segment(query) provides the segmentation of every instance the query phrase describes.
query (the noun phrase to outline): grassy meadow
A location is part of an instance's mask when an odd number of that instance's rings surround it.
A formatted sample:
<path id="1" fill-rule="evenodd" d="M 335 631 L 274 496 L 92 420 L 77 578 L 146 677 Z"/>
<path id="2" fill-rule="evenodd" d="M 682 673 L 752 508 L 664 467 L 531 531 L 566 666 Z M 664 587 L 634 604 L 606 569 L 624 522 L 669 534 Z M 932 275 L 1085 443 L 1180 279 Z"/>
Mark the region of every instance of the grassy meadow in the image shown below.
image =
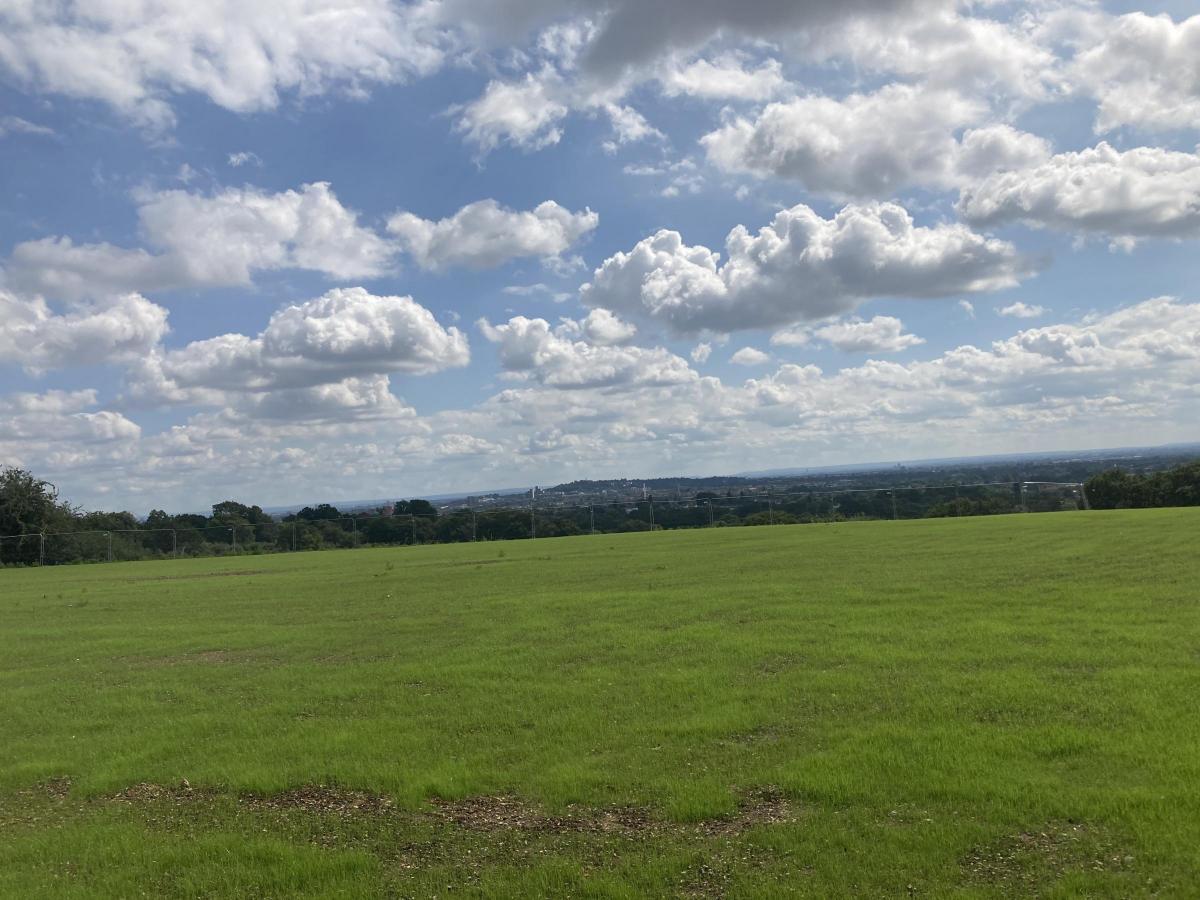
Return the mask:
<path id="1" fill-rule="evenodd" d="M 1197 897 L 1200 883 L 1200 510 L 1151 510 L 708 530 L 0 571 L 0 897 L 647 897 Z"/>

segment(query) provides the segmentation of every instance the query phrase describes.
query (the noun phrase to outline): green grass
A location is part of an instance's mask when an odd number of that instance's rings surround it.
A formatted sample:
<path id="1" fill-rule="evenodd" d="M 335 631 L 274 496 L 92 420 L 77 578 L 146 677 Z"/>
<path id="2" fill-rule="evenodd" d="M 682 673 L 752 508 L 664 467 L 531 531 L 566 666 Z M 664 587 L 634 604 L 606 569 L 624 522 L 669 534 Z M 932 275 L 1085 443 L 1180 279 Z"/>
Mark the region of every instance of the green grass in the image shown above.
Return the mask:
<path id="1" fill-rule="evenodd" d="M 1196 896 L 1200 875 L 1200 510 L 1159 510 L 675 532 L 0 572 L 0 894 L 7 896 L 934 896 Z M 526 822 L 455 821 L 430 801 L 504 797 Z M 311 785 L 393 801 L 391 808 L 291 803 L 276 794 Z M 594 823 L 629 807 L 640 817 L 632 827 L 602 828 Z M 774 797 L 783 812 L 755 818 L 762 796 Z"/>

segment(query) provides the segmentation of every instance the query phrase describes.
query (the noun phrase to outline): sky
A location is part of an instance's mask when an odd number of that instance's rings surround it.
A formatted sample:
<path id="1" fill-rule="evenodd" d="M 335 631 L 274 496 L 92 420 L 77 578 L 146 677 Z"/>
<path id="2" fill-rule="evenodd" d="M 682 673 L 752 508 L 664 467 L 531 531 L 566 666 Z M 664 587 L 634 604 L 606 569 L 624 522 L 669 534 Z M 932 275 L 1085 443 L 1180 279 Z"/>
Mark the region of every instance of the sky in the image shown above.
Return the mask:
<path id="1" fill-rule="evenodd" d="M 29 468 L 84 508 L 198 510 L 228 498 L 270 506 L 333 499 L 403 497 L 608 477 L 694 475 L 928 457 L 1156 444 L 1200 439 L 1200 25 L 1188 2 L 857 0 L 0 0 L 0 464 Z"/>

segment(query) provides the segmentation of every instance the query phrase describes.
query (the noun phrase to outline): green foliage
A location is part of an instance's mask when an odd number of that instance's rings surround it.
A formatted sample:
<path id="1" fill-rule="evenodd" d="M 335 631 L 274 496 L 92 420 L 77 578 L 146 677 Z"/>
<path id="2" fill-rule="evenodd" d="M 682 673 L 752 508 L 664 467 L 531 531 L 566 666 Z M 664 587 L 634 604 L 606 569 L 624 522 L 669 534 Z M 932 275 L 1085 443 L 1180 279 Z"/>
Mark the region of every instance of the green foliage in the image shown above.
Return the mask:
<path id="1" fill-rule="evenodd" d="M 1120 469 L 1111 469 L 1088 480 L 1085 486 L 1089 502 L 1094 509 L 1181 507 L 1200 505 L 1200 460 L 1157 472 L 1146 474 L 1128 473 Z"/>
<path id="2" fill-rule="evenodd" d="M 0 689 L 5 703 L 0 759 L 0 896 L 312 897 L 355 896 L 626 897 L 1191 897 L 1200 878 L 1199 712 L 1195 703 L 1200 567 L 1194 544 L 1200 510 L 1156 510 L 839 524 L 835 527 L 703 529 L 492 545 L 476 544 L 0 572 Z M 501 796 L 544 822 L 521 828 L 518 816 L 439 817 L 431 802 Z M 280 792 L 316 784 L 393 801 L 391 810 L 291 802 Z M 633 807 L 652 828 L 570 827 L 573 819 Z M 765 816 L 754 798 L 779 796 L 790 814 Z"/>

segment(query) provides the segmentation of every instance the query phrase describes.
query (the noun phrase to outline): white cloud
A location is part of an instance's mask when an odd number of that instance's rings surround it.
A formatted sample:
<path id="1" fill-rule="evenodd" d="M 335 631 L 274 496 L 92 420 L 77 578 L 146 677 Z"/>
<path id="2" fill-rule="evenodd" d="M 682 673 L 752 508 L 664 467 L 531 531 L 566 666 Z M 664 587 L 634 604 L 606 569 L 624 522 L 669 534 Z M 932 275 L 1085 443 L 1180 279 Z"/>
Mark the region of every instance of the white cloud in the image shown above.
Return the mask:
<path id="1" fill-rule="evenodd" d="M 42 475 L 61 468 L 78 469 L 115 462 L 129 454 L 141 436 L 141 427 L 120 413 L 95 408 L 98 404 L 96 390 L 74 391 L 52 390 L 41 394 L 15 393 L 0 397 L 0 458 L 7 464 L 33 468 Z"/>
<path id="2" fill-rule="evenodd" d="M 732 354 L 729 361 L 733 364 L 744 366 L 760 366 L 768 363 L 771 359 L 770 354 L 749 346 L 744 346 Z"/>
<path id="3" fill-rule="evenodd" d="M 969 301 L 961 298 L 957 303 L 957 305 L 969 318 L 974 319 L 975 317 L 975 306 Z"/>
<path id="4" fill-rule="evenodd" d="M 483 318 L 477 323 L 486 338 L 499 346 L 501 366 L 508 372 L 532 377 L 545 386 L 567 389 L 623 387 L 685 383 L 697 377 L 684 360 L 662 348 L 645 348 L 592 343 L 575 337 L 589 332 L 588 322 L 568 322 L 554 330 L 546 320 L 516 316 L 503 324 L 493 325 Z"/>
<path id="5" fill-rule="evenodd" d="M 820 94 L 767 105 L 755 118 L 737 118 L 700 139 L 712 163 L 725 171 L 800 181 L 811 190 L 839 197 L 891 197 L 907 187 L 920 186 L 946 189 L 993 172 L 1027 165 L 1049 156 L 1049 145 L 1042 139 L 1001 124 L 967 130 L 959 139 L 955 132 L 983 120 L 988 110 L 981 102 L 956 91 L 893 83 L 870 94 L 853 94 L 841 100 Z"/>
<path id="6" fill-rule="evenodd" d="M 0 116 L 0 138 L 17 134 L 40 136 L 52 136 L 57 133 L 52 128 L 34 123 L 20 117 L 12 115 Z"/>
<path id="7" fill-rule="evenodd" d="M 811 344 L 813 332 L 811 326 L 805 325 L 798 325 L 779 330 L 771 334 L 770 343 L 774 346 L 801 347 Z"/>
<path id="8" fill-rule="evenodd" d="M 34 373 L 74 366 L 114 363 L 136 359 L 151 351 L 167 333 L 167 311 L 136 294 L 130 294 L 56 315 L 40 296 L 28 299 L 0 290 L 0 361 L 21 366 Z"/>
<path id="9" fill-rule="evenodd" d="M 545 201 L 530 211 L 513 211 L 490 199 L 468 204 L 450 217 L 435 221 L 423 219 L 409 212 L 397 213 L 389 219 L 387 227 L 421 268 L 436 270 L 457 266 L 476 268 L 491 268 L 521 257 L 550 257 L 560 255 L 597 226 L 599 216 L 589 209 L 575 214 L 552 201 Z"/>
<path id="10" fill-rule="evenodd" d="M 39 90 L 103 102 L 139 122 L 159 129 L 172 123 L 171 95 L 192 91 L 207 96 L 213 103 L 238 113 L 275 109 L 284 93 L 305 97 L 334 91 L 361 92 L 367 85 L 391 83 L 433 70 L 442 59 L 434 37 L 420 32 L 420 9 L 378 0 L 264 0 L 248 4 L 224 0 L 199 5 L 186 0 L 147 0 L 137 3 L 17 3 L 0 10 L 0 64 L 12 78 Z"/>
<path id="11" fill-rule="evenodd" d="M 138 213 L 141 233 L 160 253 L 116 247 L 107 243 L 75 245 L 68 237 L 48 238 L 16 245 L 7 270 L 10 283 L 26 291 L 71 299 L 132 291 L 148 292 L 185 287 L 250 284 L 256 271 L 292 268 L 315 270 L 335 278 L 370 278 L 389 271 L 394 250 L 384 239 L 357 224 L 357 214 L 340 203 L 327 183 L 316 183 L 272 195 L 252 188 L 228 189 L 211 196 L 175 190 L 140 195 Z"/>
<path id="12" fill-rule="evenodd" d="M 197 497 L 248 496 L 259 502 L 294 502 L 298 488 L 327 496 L 368 496 L 384 483 L 420 483 L 426 491 L 571 479 L 583 471 L 593 476 L 767 468 L 785 453 L 825 465 L 846 461 L 1023 450 L 1031 446 L 1114 446 L 1135 430 L 1148 443 L 1187 440 L 1200 411 L 1200 305 L 1162 298 L 1076 322 L 1031 329 L 982 347 L 962 346 L 925 360 L 901 363 L 874 360 L 826 374 L 814 366 L 782 365 L 774 373 L 736 385 L 700 376 L 664 383 L 640 378 L 590 379 L 591 372 L 557 368 L 552 347 L 540 373 L 526 369 L 526 380 L 470 408 L 452 408 L 421 419 L 397 401 L 392 412 L 344 419 L 337 403 L 327 404 L 316 424 L 293 418 L 247 417 L 240 407 L 202 415 L 158 435 L 137 438 L 136 425 L 109 417 L 63 427 L 55 420 L 25 418 L 18 430 L 0 422 L 0 457 L 37 462 L 39 473 L 55 478 L 70 498 L 88 503 L 96 498 L 94 472 L 101 468 L 121 485 L 122 502 L 185 506 Z M 45 408 L 57 417 L 93 409 L 95 393 L 79 392 L 84 396 L 0 401 L 0 419 L 19 406 Z M 366 377 L 346 401 L 370 394 L 376 382 Z M 535 347 L 557 337 L 545 323 Z M 579 385 L 565 391 L 552 374 Z M 292 473 L 285 484 L 276 477 L 279 470 Z"/>
<path id="13" fill-rule="evenodd" d="M 1016 301 L 1013 303 L 997 310 L 998 314 L 1002 316 L 1024 319 L 1035 318 L 1041 317 L 1046 313 L 1046 309 L 1040 305 L 1032 304 L 1027 304 L 1022 301 Z"/>
<path id="14" fill-rule="evenodd" d="M 579 322 L 580 332 L 592 344 L 603 346 L 613 346 L 628 343 L 633 339 L 637 332 L 636 326 L 622 320 L 608 309 L 596 308 L 589 311 L 586 317 Z"/>
<path id="15" fill-rule="evenodd" d="M 816 329 L 814 334 L 837 349 L 849 353 L 896 353 L 924 343 L 924 339 L 912 334 L 904 333 L 901 320 L 888 316 L 876 316 L 868 321 L 857 319 L 832 324 Z"/>
<path id="16" fill-rule="evenodd" d="M 558 143 L 562 135 L 559 125 L 569 112 L 569 101 L 561 77 L 551 68 L 547 67 L 537 74 L 530 72 L 521 80 L 514 82 L 491 80 L 479 98 L 458 109 L 457 130 L 478 147 L 483 154 L 505 143 L 527 150 L 536 150 Z"/>
<path id="17" fill-rule="evenodd" d="M 683 193 L 694 194 L 699 192 L 706 181 L 692 158 L 684 158 L 673 162 L 667 162 L 659 165 L 633 164 L 625 166 L 623 170 L 624 174 L 639 177 L 665 178 L 667 183 L 659 192 L 662 197 L 675 197 Z"/>
<path id="18" fill-rule="evenodd" d="M 996 174 L 960 194 L 959 211 L 971 223 L 985 225 L 1017 220 L 1064 230 L 1131 239 L 1153 237 L 1200 238 L 1200 154 L 1145 147 L 1122 152 L 1103 142 L 1093 148 L 1058 154 L 1034 167 Z"/>
<path id="19" fill-rule="evenodd" d="M 921 15 L 886 19 L 854 18 L 842 27 L 821 32 L 794 49 L 816 62 L 848 60 L 865 72 L 885 73 L 921 82 L 935 88 L 949 88 L 991 97 L 995 101 L 1022 104 L 1053 99 L 1063 91 L 1063 78 L 1056 55 L 1045 45 L 1039 32 L 1045 27 L 1043 9 L 1030 9 L 1003 21 L 980 15 L 962 15 L 962 3 L 926 10 Z M 982 12 L 980 3 L 970 13 Z"/>
<path id="20" fill-rule="evenodd" d="M 695 363 L 700 364 L 707 362 L 711 355 L 712 349 L 712 344 L 708 342 L 699 342 L 693 349 L 690 354 L 691 358 Z"/>
<path id="21" fill-rule="evenodd" d="M 585 304 L 659 319 L 680 333 L 719 332 L 781 326 L 847 312 L 871 297 L 936 297 L 1010 287 L 1032 271 L 1011 244 L 980 235 L 957 223 L 918 228 L 904 209 L 894 203 L 846 206 L 831 219 L 825 219 L 803 204 L 781 212 L 754 236 L 742 225 L 732 230 L 726 240 L 727 261 L 720 266 L 718 254 L 705 247 L 685 245 L 679 232 L 664 230 L 607 259 L 580 292 Z"/>
<path id="22" fill-rule="evenodd" d="M 259 168 L 263 167 L 263 161 L 257 154 L 251 151 L 241 151 L 228 154 L 227 161 L 228 165 L 232 167 L 237 168 L 247 165 L 252 165 Z"/>
<path id="23" fill-rule="evenodd" d="M 613 153 L 618 146 L 644 140 L 665 140 L 665 135 L 658 129 L 649 124 L 643 115 L 634 108 L 613 103 L 609 103 L 604 106 L 613 128 L 614 139 L 605 145 L 605 149 Z"/>
<path id="24" fill-rule="evenodd" d="M 778 60 L 769 59 L 753 69 L 745 67 L 743 58 L 730 52 L 711 59 L 699 59 L 685 65 L 677 64 L 667 67 L 660 77 L 663 93 L 669 97 L 686 95 L 709 99 L 734 99 L 752 101 L 766 101 L 788 90 L 788 84 L 782 73 L 782 67 Z"/>
<path id="25" fill-rule="evenodd" d="M 155 402 L 194 402 L 209 406 L 225 402 L 222 392 L 235 395 L 285 391 L 296 392 L 270 400 L 254 399 L 253 404 L 310 405 L 345 400 L 361 405 L 380 396 L 379 375 L 394 373 L 426 374 L 464 365 L 470 360 L 467 339 L 456 327 L 442 328 L 429 311 L 408 297 L 372 295 L 363 288 L 344 288 L 276 312 L 260 335 L 227 334 L 191 343 L 182 349 L 162 351 L 151 356 L 133 373 L 131 389 L 135 398 Z M 309 390 L 324 385 L 341 385 L 321 391 Z"/>
<path id="26" fill-rule="evenodd" d="M 1080 89 L 1099 100 L 1096 132 L 1105 132 L 1127 125 L 1166 130 L 1200 128 L 1200 15 L 1176 23 L 1167 15 L 1154 16 L 1138 11 L 1107 21 L 1097 41 L 1081 49 L 1070 68 L 1070 75 Z"/>

